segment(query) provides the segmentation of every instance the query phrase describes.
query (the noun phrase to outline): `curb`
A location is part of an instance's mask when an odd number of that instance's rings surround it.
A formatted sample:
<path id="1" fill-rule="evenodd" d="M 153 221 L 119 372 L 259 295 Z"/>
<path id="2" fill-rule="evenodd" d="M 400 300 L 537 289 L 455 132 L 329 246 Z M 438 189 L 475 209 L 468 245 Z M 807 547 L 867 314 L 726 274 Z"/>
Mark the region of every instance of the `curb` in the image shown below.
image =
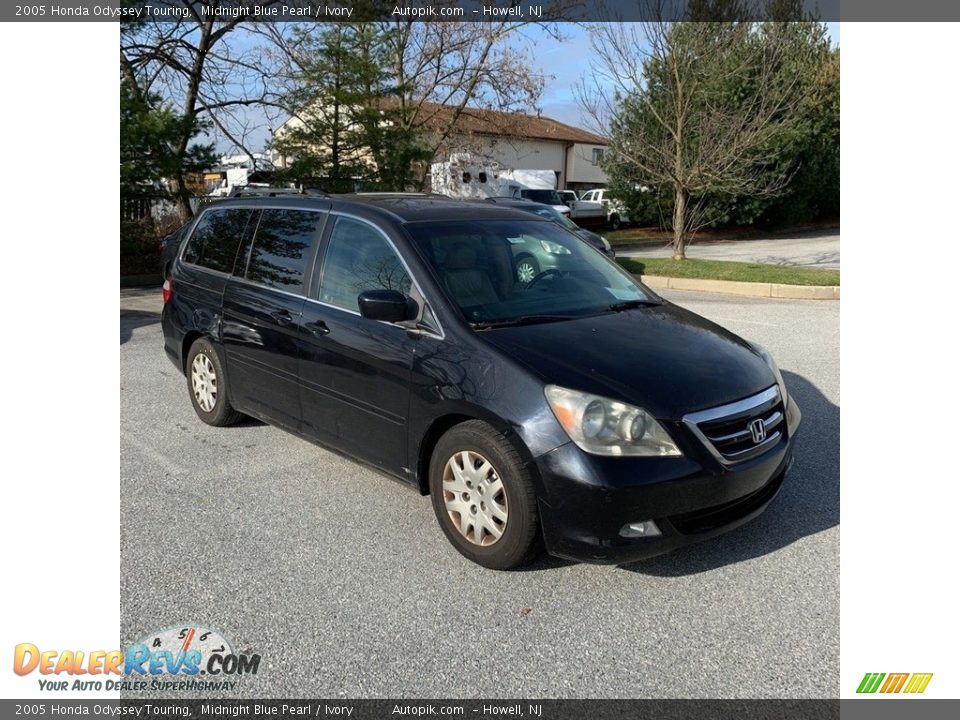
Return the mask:
<path id="1" fill-rule="evenodd" d="M 669 289 L 708 292 L 781 299 L 840 300 L 840 286 L 809 286 L 705 279 L 677 278 L 648 275 L 635 275 L 645 284 L 654 289 Z"/>

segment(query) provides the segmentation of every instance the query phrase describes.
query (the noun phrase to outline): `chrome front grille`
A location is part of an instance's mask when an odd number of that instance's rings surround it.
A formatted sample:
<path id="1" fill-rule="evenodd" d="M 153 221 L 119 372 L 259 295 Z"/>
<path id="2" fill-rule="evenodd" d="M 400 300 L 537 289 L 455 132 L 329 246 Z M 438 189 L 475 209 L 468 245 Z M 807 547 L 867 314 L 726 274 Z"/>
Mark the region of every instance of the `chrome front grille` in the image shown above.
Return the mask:
<path id="1" fill-rule="evenodd" d="M 761 393 L 734 403 L 686 415 L 683 421 L 722 464 L 730 465 L 756 457 L 772 447 L 780 440 L 785 428 L 783 403 L 778 386 L 774 385 Z"/>

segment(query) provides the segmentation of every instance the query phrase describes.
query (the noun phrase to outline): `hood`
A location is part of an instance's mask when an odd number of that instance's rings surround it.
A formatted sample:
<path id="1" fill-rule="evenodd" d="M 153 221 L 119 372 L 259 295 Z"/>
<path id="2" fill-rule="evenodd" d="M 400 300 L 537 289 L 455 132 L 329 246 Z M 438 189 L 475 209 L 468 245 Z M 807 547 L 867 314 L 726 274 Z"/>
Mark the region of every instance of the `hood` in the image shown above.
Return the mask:
<path id="1" fill-rule="evenodd" d="M 577 235 L 599 249 L 604 250 L 606 249 L 602 239 L 600 235 L 589 230 L 581 228 L 576 231 Z"/>
<path id="2" fill-rule="evenodd" d="M 664 301 L 660 306 L 640 308 L 569 321 L 493 329 L 478 332 L 477 336 L 535 372 L 545 382 L 625 401 L 642 407 L 660 419 L 679 419 L 686 413 L 732 402 L 764 390 L 776 382 L 773 372 L 746 341 L 704 318 Z"/>

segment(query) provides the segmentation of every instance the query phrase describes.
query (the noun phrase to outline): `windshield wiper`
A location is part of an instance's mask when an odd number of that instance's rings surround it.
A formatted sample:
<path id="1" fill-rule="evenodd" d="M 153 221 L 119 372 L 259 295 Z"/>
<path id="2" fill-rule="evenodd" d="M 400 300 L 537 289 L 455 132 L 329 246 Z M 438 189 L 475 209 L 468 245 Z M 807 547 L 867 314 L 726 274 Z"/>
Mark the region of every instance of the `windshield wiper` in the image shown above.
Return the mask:
<path id="1" fill-rule="evenodd" d="M 608 306 L 608 310 L 616 312 L 643 307 L 652 307 L 661 305 L 663 302 L 647 299 L 635 299 L 614 303 Z"/>
<path id="2" fill-rule="evenodd" d="M 488 329 L 502 327 L 526 325 L 557 322 L 575 319 L 579 316 L 565 315 L 526 315 L 510 319 L 471 322 L 471 326 L 475 329 Z"/>

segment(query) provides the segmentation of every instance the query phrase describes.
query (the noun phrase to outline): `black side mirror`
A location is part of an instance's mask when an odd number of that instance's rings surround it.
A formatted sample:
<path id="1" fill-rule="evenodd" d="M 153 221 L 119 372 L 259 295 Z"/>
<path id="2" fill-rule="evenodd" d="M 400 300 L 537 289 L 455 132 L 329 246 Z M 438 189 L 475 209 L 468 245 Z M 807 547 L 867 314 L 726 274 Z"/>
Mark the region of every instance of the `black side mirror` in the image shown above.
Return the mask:
<path id="1" fill-rule="evenodd" d="M 393 323 L 411 319 L 416 316 L 418 308 L 414 300 L 396 290 L 368 290 L 361 293 L 358 297 L 358 304 L 361 316 L 368 319 L 384 321 Z"/>

